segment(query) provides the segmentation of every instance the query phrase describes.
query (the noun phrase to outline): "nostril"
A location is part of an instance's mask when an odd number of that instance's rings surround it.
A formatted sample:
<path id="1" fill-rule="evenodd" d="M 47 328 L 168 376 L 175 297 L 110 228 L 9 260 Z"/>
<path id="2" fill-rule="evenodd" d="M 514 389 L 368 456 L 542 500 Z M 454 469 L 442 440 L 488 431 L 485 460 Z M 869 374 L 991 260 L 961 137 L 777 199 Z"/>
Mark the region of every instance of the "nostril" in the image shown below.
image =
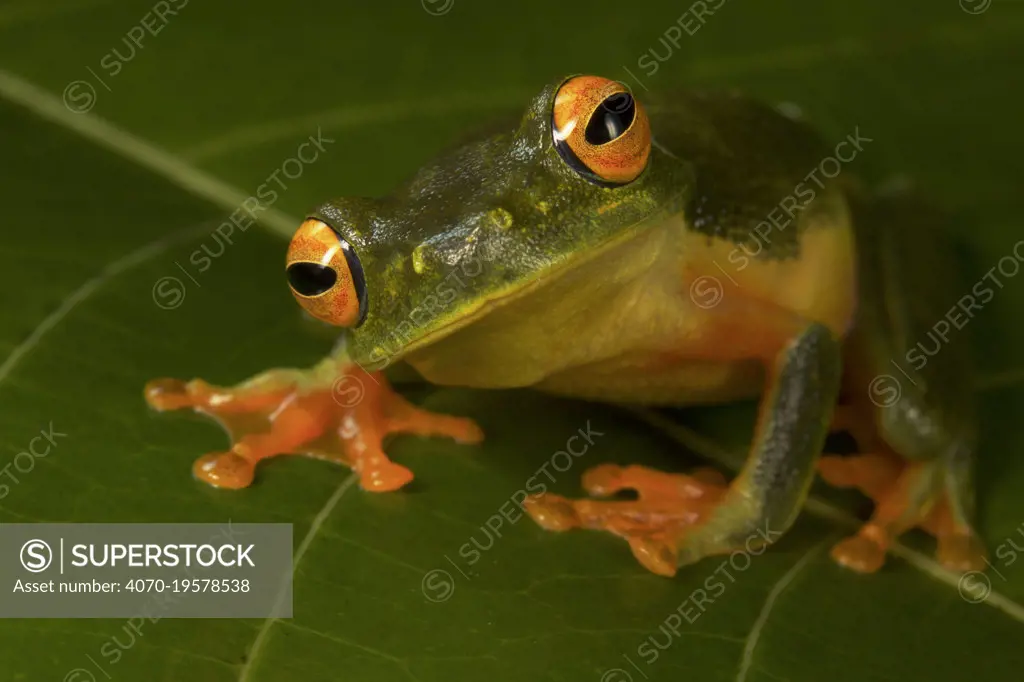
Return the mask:
<path id="1" fill-rule="evenodd" d="M 315 263 L 305 262 L 291 264 L 287 269 L 287 276 L 291 287 L 300 295 L 310 297 L 322 294 L 330 290 L 335 284 L 337 280 L 337 273 L 333 268 Z"/>

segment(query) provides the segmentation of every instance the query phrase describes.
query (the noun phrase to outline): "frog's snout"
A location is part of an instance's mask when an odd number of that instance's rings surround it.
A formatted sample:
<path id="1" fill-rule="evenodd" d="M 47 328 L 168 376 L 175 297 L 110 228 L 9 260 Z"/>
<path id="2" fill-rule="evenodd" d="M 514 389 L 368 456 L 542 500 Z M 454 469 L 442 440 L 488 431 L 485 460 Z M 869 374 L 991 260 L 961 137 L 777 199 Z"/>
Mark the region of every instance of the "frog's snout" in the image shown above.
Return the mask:
<path id="1" fill-rule="evenodd" d="M 330 226 L 318 219 L 306 219 L 295 233 L 289 247 L 286 260 L 287 279 L 293 295 L 302 307 L 314 317 L 333 325 L 351 327 L 361 324 L 367 313 L 366 289 L 360 262 L 350 245 Z"/>

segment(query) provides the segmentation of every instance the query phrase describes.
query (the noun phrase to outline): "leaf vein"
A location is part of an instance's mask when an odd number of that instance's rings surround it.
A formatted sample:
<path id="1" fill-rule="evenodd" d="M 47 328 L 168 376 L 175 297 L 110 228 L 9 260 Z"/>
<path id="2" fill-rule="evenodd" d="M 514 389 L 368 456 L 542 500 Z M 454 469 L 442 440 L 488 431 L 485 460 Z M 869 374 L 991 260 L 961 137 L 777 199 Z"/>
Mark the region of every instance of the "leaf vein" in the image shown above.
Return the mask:
<path id="1" fill-rule="evenodd" d="M 796 578 L 810 562 L 821 548 L 833 540 L 830 538 L 811 547 L 776 583 L 770 591 L 759 615 L 746 639 L 739 670 L 736 677 L 736 682 L 744 682 L 751 667 L 755 651 L 760 639 L 761 634 L 779 597 L 786 591 Z"/>
<path id="2" fill-rule="evenodd" d="M 206 221 L 197 226 L 184 228 L 133 251 L 109 264 L 97 275 L 84 283 L 76 289 L 30 333 L 26 339 L 17 345 L 0 367 L 0 385 L 4 382 L 23 357 L 29 353 L 51 329 L 57 325 L 80 303 L 88 298 L 115 276 L 140 264 L 164 252 L 172 245 L 209 226 L 212 221 Z M 3 72 L 0 70 L 0 94 L 3 94 Z"/>
<path id="3" fill-rule="evenodd" d="M 358 474 L 352 473 L 341 483 L 314 518 L 307 532 L 297 550 L 293 560 L 292 577 L 296 575 L 301 561 L 325 522 L 347 490 L 358 480 Z M 269 634 L 273 625 L 278 621 L 277 615 L 270 615 L 264 622 L 259 630 L 249 651 L 246 662 L 239 676 L 239 682 L 246 682 L 255 668 L 257 659 L 269 638 Z M 279 592 L 272 610 L 272 614 L 279 612 L 287 593 L 287 585 L 285 582 Z"/>

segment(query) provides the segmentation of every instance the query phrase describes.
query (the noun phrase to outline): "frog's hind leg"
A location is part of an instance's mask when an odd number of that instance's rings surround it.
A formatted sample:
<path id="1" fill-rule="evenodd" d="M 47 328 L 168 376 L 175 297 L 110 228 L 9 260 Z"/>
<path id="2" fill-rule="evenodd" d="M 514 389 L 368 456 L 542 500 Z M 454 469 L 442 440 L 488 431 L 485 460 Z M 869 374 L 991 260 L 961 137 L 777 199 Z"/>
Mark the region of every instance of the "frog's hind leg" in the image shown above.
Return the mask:
<path id="1" fill-rule="evenodd" d="M 833 548 L 832 556 L 838 563 L 859 572 L 874 572 L 883 565 L 886 552 L 894 539 L 902 533 L 916 526 L 924 524 L 934 505 L 938 472 L 935 464 L 918 462 L 907 464 L 894 457 L 872 454 L 850 457 L 825 456 L 819 463 L 819 471 L 826 482 L 841 487 L 856 487 L 876 501 L 876 507 L 871 519 L 855 535 L 840 542 Z"/>
<path id="2" fill-rule="evenodd" d="M 233 443 L 228 451 L 206 454 L 195 461 L 192 472 L 199 479 L 217 487 L 242 488 L 252 484 L 257 463 L 264 459 L 283 454 L 301 454 L 339 462 L 358 472 L 363 489 L 383 492 L 400 488 L 414 478 L 412 472 L 389 459 L 382 448 L 384 438 L 397 432 L 428 436 L 445 436 L 468 443 L 481 441 L 483 432 L 471 420 L 428 412 L 414 406 L 390 388 L 382 374 L 368 374 L 354 364 L 330 358 L 311 370 L 270 370 L 233 387 L 217 387 L 200 380 L 187 382 L 171 379 L 151 380 L 144 391 L 148 403 L 159 411 L 190 408 L 217 420 L 228 432 Z"/>
<path id="3" fill-rule="evenodd" d="M 854 535 L 833 547 L 832 556 L 837 562 L 858 572 L 874 572 L 883 565 L 886 552 L 895 538 L 914 527 L 920 527 L 936 537 L 938 544 L 938 559 L 946 568 L 956 571 L 981 570 L 985 565 L 985 549 L 972 528 L 970 509 L 966 507 L 973 489 L 970 477 L 957 471 L 945 457 L 935 461 L 906 461 L 893 454 L 872 454 L 849 456 L 824 456 L 819 463 L 819 472 L 825 481 L 838 487 L 851 487 L 859 489 L 877 503 L 872 518 Z"/>
<path id="4" fill-rule="evenodd" d="M 975 510 L 974 445 L 958 444 L 945 454 L 942 460 L 944 475 L 944 496 L 926 522 L 924 528 L 935 536 L 938 542 L 937 557 L 942 564 L 948 568 L 960 571 L 982 570 L 987 564 L 987 551 L 984 544 L 973 527 Z"/>
<path id="5" fill-rule="evenodd" d="M 973 473 L 975 433 L 971 370 L 967 337 L 946 319 L 953 304 L 962 316 L 970 316 L 975 299 L 955 286 L 956 259 L 939 229 L 939 217 L 921 203 L 906 196 L 890 196 L 854 204 L 858 233 L 860 307 L 856 327 L 847 345 L 843 396 L 847 418 L 836 426 L 853 434 L 862 455 L 846 458 L 823 456 L 818 469 L 827 483 L 860 489 L 876 502 L 875 514 L 857 535 L 838 544 L 833 551 L 834 559 L 853 569 L 868 572 L 879 569 L 893 538 L 916 526 L 937 536 L 939 561 L 951 570 L 978 570 L 985 566 L 985 551 L 973 528 Z"/>

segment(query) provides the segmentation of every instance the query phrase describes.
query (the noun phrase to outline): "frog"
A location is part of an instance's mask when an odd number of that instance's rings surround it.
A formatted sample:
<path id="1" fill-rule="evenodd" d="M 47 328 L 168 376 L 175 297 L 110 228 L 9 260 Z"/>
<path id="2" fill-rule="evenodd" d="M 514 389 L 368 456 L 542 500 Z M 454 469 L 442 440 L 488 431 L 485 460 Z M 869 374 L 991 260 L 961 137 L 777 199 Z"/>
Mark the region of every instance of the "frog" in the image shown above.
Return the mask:
<path id="1" fill-rule="evenodd" d="M 394 434 L 449 438 L 464 445 L 483 441 L 483 430 L 469 418 L 431 412 L 411 403 L 389 383 L 387 370 L 404 366 L 430 384 L 484 390 L 529 388 L 563 397 L 648 409 L 759 401 L 749 450 L 731 481 L 713 467 L 684 473 L 602 463 L 582 473 L 586 498 L 572 499 L 545 492 L 520 501 L 524 510 L 545 529 L 597 529 L 623 537 L 642 566 L 665 577 L 708 556 L 767 549 L 794 525 L 817 475 L 832 485 L 858 489 L 874 501 L 874 511 L 857 532 L 833 546 L 833 559 L 853 571 L 875 573 L 900 535 L 919 527 L 937 538 L 937 561 L 952 571 L 982 569 L 987 551 L 975 528 L 974 475 L 977 431 L 972 400 L 970 354 L 964 343 L 952 343 L 920 368 L 903 360 L 955 300 L 956 253 L 941 228 L 942 216 L 910 191 L 874 192 L 847 172 L 809 176 L 832 151 L 812 126 L 791 110 L 733 92 L 689 92 L 635 97 L 626 83 L 598 76 L 571 75 L 546 84 L 514 122 L 468 140 L 435 158 L 385 198 L 347 197 L 329 200 L 306 214 L 287 249 L 284 275 L 295 301 L 312 317 L 342 330 L 333 352 L 309 369 L 272 369 L 234 386 L 164 378 L 146 384 L 145 398 L 156 410 L 193 409 L 221 421 L 233 439 L 230 450 L 203 455 L 192 465 L 195 478 L 220 488 L 243 489 L 253 482 L 258 461 L 287 453 L 325 458 L 353 469 L 364 491 L 401 490 L 415 475 L 385 454 L 384 440 Z M 847 432 L 858 445 L 854 454 L 823 453 L 830 432 Z"/>

